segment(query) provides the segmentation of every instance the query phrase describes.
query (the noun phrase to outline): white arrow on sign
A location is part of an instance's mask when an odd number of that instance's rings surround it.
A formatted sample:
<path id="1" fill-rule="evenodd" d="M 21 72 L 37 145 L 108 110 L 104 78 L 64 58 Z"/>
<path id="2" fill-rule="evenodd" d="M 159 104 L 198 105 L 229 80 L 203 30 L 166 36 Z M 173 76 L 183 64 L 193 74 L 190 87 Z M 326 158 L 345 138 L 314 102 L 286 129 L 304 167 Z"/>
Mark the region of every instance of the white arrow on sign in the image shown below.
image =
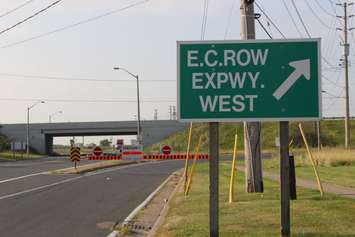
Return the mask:
<path id="1" fill-rule="evenodd" d="M 280 100 L 284 95 L 295 83 L 301 76 L 303 76 L 308 80 L 310 80 L 310 59 L 305 59 L 307 60 L 302 60 L 290 62 L 289 65 L 295 69 L 293 72 L 281 85 L 273 94 L 274 97 L 278 100 Z"/>

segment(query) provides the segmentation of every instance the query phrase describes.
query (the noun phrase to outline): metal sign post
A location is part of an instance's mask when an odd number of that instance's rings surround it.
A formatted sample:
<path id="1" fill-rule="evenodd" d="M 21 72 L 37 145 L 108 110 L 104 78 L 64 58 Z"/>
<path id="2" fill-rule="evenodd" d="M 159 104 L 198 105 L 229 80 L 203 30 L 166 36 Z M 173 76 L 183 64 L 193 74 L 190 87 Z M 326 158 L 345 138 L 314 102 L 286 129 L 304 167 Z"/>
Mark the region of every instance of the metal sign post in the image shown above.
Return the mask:
<path id="1" fill-rule="evenodd" d="M 289 122 L 280 122 L 280 175 L 281 197 L 281 237 L 290 237 L 290 182 L 289 175 L 290 177 L 289 156 Z"/>
<path id="2" fill-rule="evenodd" d="M 210 212 L 210 237 L 219 237 L 219 184 L 218 186 L 219 180 L 219 124 L 220 123 L 216 122 L 209 123 L 209 127 L 210 145 L 209 143 L 210 151 L 209 171 L 210 187 L 210 206 L 209 204 Z"/>

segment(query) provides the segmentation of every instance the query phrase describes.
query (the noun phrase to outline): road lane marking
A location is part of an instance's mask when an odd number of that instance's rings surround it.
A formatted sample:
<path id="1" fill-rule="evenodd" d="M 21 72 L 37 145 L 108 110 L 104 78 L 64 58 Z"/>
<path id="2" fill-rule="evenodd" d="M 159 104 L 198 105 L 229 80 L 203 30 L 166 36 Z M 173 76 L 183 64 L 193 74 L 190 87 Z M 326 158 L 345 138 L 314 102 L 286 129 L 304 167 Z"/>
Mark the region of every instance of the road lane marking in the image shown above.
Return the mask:
<path id="1" fill-rule="evenodd" d="M 47 174 L 52 171 L 54 170 L 48 170 L 46 171 L 41 172 L 37 173 L 34 173 L 22 176 L 16 177 L 11 178 L 3 180 L 0 180 L 0 184 L 10 182 L 19 180 L 27 178 L 41 175 L 46 174 Z M 71 168 L 73 167 L 68 167 L 68 169 Z"/>
<path id="2" fill-rule="evenodd" d="M 0 200 L 2 200 L 18 196 L 28 193 L 41 190 L 47 188 L 59 185 L 60 184 L 66 183 L 69 182 L 82 178 L 82 176 L 78 176 L 80 177 L 76 177 L 64 180 L 54 183 L 38 187 L 34 188 L 19 192 L 11 194 L 10 194 L 3 196 L 0 197 Z"/>
<path id="3" fill-rule="evenodd" d="M 131 165 L 123 166 L 116 167 L 94 172 L 84 174 L 84 175 L 79 176 L 67 179 L 61 181 L 30 189 L 10 194 L 5 195 L 0 197 L 0 200 L 3 200 L 19 196 L 25 194 L 37 191 L 56 186 L 74 181 L 85 177 L 89 177 L 115 171 L 118 170 L 132 167 L 136 167 L 146 165 L 162 163 L 160 162 L 157 162 L 153 163 L 143 163 Z"/>
<path id="4" fill-rule="evenodd" d="M 8 179 L 2 180 L 0 180 L 0 184 L 4 183 L 18 180 L 23 179 L 30 177 L 41 175 L 45 173 L 46 172 L 41 172 L 39 173 L 35 173 L 27 175 L 16 177 Z"/>

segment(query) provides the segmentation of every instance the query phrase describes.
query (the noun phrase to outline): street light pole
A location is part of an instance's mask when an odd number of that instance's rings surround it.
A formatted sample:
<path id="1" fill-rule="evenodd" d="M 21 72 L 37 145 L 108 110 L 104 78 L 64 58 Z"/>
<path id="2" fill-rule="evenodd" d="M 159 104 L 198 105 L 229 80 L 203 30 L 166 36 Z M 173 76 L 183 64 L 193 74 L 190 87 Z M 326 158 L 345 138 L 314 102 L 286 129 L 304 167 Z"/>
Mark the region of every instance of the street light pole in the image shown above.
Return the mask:
<path id="1" fill-rule="evenodd" d="M 37 105 L 41 103 L 46 103 L 43 101 L 38 101 L 38 102 L 27 108 L 27 126 L 26 143 L 26 154 L 27 158 L 29 158 L 30 146 L 30 110 Z"/>
<path id="2" fill-rule="evenodd" d="M 28 159 L 29 157 L 29 115 L 30 107 L 28 107 L 27 110 L 27 126 L 26 141 L 26 153 Z"/>
<path id="3" fill-rule="evenodd" d="M 139 79 L 138 74 L 136 78 L 137 84 L 137 102 L 138 118 L 138 128 L 137 126 L 138 139 L 137 139 L 139 144 L 142 144 L 141 130 L 141 126 L 140 109 L 140 104 L 139 87 Z"/>
<path id="4" fill-rule="evenodd" d="M 112 69 L 117 70 L 122 70 L 124 71 L 136 79 L 137 85 L 136 83 L 137 91 L 137 111 L 138 109 L 137 118 L 137 140 L 139 144 L 142 144 L 141 124 L 140 107 L 140 101 L 139 84 L 139 76 L 132 73 L 126 69 L 121 67 L 115 67 Z"/>

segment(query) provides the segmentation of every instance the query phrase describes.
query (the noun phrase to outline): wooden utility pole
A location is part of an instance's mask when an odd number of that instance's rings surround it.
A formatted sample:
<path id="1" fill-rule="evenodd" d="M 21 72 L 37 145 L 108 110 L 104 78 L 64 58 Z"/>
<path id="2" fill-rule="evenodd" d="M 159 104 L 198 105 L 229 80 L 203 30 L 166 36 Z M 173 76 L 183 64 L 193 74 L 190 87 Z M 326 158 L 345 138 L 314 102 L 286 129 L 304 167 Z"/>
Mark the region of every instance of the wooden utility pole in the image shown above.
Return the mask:
<path id="1" fill-rule="evenodd" d="M 218 237 L 219 235 L 219 177 L 219 124 L 220 123 L 216 122 L 209 123 L 210 142 L 209 146 L 210 150 L 209 173 L 210 177 L 209 176 L 210 182 L 210 206 L 209 204 L 210 209 L 209 213 L 210 219 L 210 237 Z"/>
<path id="2" fill-rule="evenodd" d="M 261 122 L 244 122 L 244 139 L 245 161 L 246 188 L 246 192 L 263 192 L 262 166 L 261 157 Z M 254 5 L 253 0 L 241 0 L 241 5 L 240 9 L 241 13 L 241 38 L 246 40 L 249 39 L 255 39 L 255 22 Z"/>
<path id="3" fill-rule="evenodd" d="M 342 4 L 336 4 L 343 7 L 344 9 L 344 16 L 336 16 L 343 19 L 344 21 L 344 27 L 343 29 L 339 28 L 336 29 L 341 30 L 342 30 L 344 34 L 344 45 L 343 43 L 344 51 L 344 57 L 345 79 L 345 130 L 345 148 L 348 149 L 350 148 L 350 125 L 349 120 L 350 116 L 349 99 L 349 63 L 348 59 L 349 55 L 350 47 L 348 40 L 348 32 L 349 30 L 353 30 L 355 28 L 348 29 L 348 18 L 353 16 L 348 16 L 347 10 L 348 6 L 355 4 L 353 3 L 347 3 L 346 1 Z"/>

